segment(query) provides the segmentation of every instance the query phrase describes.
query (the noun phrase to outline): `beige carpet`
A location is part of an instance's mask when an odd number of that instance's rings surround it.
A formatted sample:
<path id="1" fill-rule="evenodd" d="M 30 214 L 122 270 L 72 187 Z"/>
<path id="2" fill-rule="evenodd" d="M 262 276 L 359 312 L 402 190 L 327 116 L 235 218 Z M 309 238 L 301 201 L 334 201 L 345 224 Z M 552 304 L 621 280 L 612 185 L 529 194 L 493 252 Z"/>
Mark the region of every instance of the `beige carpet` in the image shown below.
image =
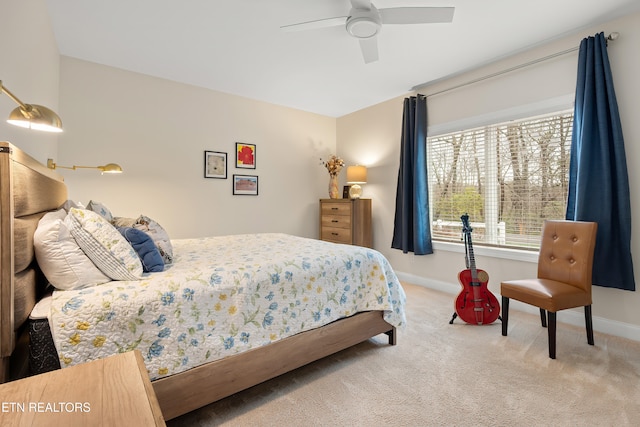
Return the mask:
<path id="1" fill-rule="evenodd" d="M 450 326 L 454 296 L 405 283 L 408 298 L 407 309 L 408 327 L 398 333 L 398 346 L 389 346 L 381 336 L 168 422 L 168 426 L 405 426 L 611 426 L 640 425 L 640 343 L 595 333 L 595 346 L 588 346 L 584 329 L 559 323 L 557 333 L 557 360 L 548 359 L 546 329 L 541 327 L 537 316 L 512 310 L 508 337 L 502 337 L 500 322 L 483 326 L 468 325 L 458 319 Z"/>

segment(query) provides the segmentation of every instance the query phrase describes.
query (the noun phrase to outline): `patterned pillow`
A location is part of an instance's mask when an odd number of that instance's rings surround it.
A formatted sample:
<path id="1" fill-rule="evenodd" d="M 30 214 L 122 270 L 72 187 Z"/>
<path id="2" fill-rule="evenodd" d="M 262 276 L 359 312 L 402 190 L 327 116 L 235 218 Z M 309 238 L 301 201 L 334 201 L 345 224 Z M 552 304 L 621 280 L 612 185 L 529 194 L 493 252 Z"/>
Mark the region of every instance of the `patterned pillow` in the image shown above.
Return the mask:
<path id="1" fill-rule="evenodd" d="M 98 268 L 87 256 L 78 245 L 63 221 L 67 215 L 66 211 L 62 209 L 56 212 L 47 213 L 41 218 L 34 234 L 34 249 L 39 266 L 49 282 L 58 289 L 66 290 L 77 289 L 109 282 L 111 279 L 102 273 Z"/>
<path id="2" fill-rule="evenodd" d="M 101 203 L 96 201 L 90 200 L 86 208 L 87 209 L 96 213 L 97 213 L 105 219 L 110 222 L 113 220 L 113 216 L 110 210 L 105 205 Z"/>
<path id="3" fill-rule="evenodd" d="M 116 228 L 94 211 L 72 208 L 65 219 L 66 224 L 80 247 L 103 273 L 115 280 L 139 280 L 143 270 L 141 262 L 136 252 L 122 235 L 118 232 Z"/>
<path id="4" fill-rule="evenodd" d="M 137 220 L 133 218 L 121 217 L 113 217 L 112 221 L 110 221 L 112 225 L 114 225 L 116 228 L 121 227 L 133 227 L 136 221 Z"/>
<path id="5" fill-rule="evenodd" d="M 69 199 L 65 201 L 65 202 L 60 208 L 65 210 L 67 214 L 72 207 L 83 209 L 85 208 L 83 204 L 81 202 L 77 202 L 70 199 Z"/>
<path id="6" fill-rule="evenodd" d="M 118 230 L 122 235 L 131 245 L 138 255 L 142 264 L 144 272 L 160 272 L 164 270 L 164 261 L 158 249 L 150 236 L 141 230 L 129 227 L 117 227 Z"/>
<path id="7" fill-rule="evenodd" d="M 165 266 L 171 264 L 173 260 L 173 251 L 171 242 L 169 236 L 162 226 L 148 216 L 140 215 L 135 221 L 133 225 L 134 228 L 141 230 L 148 234 L 153 240 L 157 247 L 164 261 Z"/>

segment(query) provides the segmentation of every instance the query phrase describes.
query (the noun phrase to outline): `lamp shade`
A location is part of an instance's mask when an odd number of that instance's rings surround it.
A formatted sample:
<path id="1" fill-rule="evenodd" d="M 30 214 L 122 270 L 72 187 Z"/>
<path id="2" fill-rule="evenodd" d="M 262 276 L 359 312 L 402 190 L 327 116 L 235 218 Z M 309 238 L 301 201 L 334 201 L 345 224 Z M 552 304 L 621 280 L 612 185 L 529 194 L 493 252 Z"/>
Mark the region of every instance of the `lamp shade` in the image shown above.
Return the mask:
<path id="1" fill-rule="evenodd" d="M 51 132 L 62 132 L 62 122 L 59 116 L 52 110 L 44 106 L 33 104 L 26 104 L 21 101 L 10 91 L 3 84 L 0 79 L 0 95 L 4 93 L 19 105 L 11 112 L 7 121 L 10 124 L 25 128 Z"/>
<path id="2" fill-rule="evenodd" d="M 10 114 L 6 122 L 20 127 L 44 131 L 51 132 L 62 132 L 62 122 L 60 118 L 55 112 L 44 106 L 33 104 L 25 104 L 26 109 L 20 106 L 15 108 Z"/>
<path id="3" fill-rule="evenodd" d="M 123 171 L 121 167 L 117 164 L 111 163 L 109 163 L 103 166 L 99 166 L 98 169 L 103 173 L 122 173 Z"/>
<path id="4" fill-rule="evenodd" d="M 359 165 L 349 166 L 347 169 L 347 184 L 365 184 L 367 181 L 367 167 Z"/>

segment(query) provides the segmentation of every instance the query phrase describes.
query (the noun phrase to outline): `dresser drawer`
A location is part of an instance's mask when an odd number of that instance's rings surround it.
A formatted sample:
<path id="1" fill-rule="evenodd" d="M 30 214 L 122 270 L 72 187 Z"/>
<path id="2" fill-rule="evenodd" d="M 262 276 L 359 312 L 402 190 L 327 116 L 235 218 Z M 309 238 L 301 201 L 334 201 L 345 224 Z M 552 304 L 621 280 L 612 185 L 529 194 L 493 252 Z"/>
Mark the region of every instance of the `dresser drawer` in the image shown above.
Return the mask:
<path id="1" fill-rule="evenodd" d="M 331 242 L 355 245 L 368 247 L 372 247 L 371 199 L 321 199 L 319 207 L 319 230 L 320 239 Z"/>
<path id="2" fill-rule="evenodd" d="M 351 229 L 351 215 L 322 215 L 321 219 L 322 227 L 326 227 L 343 228 Z"/>
<path id="3" fill-rule="evenodd" d="M 322 230 L 321 240 L 329 241 L 338 243 L 342 243 L 351 244 L 351 231 L 350 229 L 330 227 L 323 227 Z"/>
<path id="4" fill-rule="evenodd" d="M 351 205 L 347 203 L 341 203 L 323 202 L 321 206 L 321 213 L 323 217 L 326 215 L 330 215 L 351 216 Z"/>

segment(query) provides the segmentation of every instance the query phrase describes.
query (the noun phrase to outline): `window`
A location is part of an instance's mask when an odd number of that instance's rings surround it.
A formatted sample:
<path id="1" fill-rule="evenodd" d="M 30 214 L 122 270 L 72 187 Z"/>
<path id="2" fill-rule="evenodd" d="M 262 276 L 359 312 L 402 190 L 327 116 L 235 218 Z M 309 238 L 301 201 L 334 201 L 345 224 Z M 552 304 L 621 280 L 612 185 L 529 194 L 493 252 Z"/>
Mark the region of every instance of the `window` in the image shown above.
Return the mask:
<path id="1" fill-rule="evenodd" d="M 539 116 L 430 137 L 426 140 L 428 145 L 429 184 L 433 239 L 460 242 L 462 225 L 459 217 L 465 213 L 469 213 L 474 243 L 524 249 L 539 249 L 540 231 L 544 219 L 564 219 L 567 198 L 571 137 L 573 122 L 573 109 L 543 116 Z"/>

